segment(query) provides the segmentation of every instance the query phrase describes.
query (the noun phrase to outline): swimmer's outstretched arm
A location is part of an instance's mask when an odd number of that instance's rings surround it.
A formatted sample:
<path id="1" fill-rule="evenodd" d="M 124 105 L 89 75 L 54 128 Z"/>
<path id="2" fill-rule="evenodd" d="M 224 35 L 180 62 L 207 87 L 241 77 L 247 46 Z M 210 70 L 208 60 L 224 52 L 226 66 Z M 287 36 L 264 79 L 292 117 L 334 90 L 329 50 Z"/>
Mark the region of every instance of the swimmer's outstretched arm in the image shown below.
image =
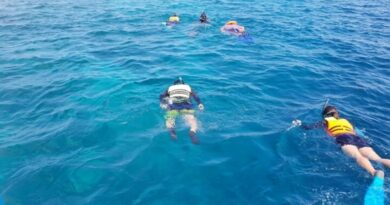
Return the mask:
<path id="1" fill-rule="evenodd" d="M 301 128 L 305 130 L 310 130 L 315 129 L 324 128 L 326 125 L 324 121 L 320 121 L 315 123 L 310 124 L 302 123 Z"/>
<path id="2" fill-rule="evenodd" d="M 198 95 L 193 91 L 192 91 L 190 95 L 191 95 L 191 97 L 198 103 L 196 104 L 201 104 L 201 101 Z"/>
<path id="3" fill-rule="evenodd" d="M 160 94 L 159 101 L 160 99 L 160 103 L 165 103 L 165 99 L 168 97 L 169 97 L 168 91 L 167 89 L 164 93 Z"/>
<path id="4" fill-rule="evenodd" d="M 203 110 L 204 108 L 204 107 L 198 95 L 193 91 L 191 93 L 191 97 L 197 102 L 199 110 Z"/>
<path id="5" fill-rule="evenodd" d="M 160 102 L 160 107 L 163 109 L 167 109 L 168 107 L 167 103 L 168 105 L 167 98 L 169 97 L 168 90 L 165 91 L 165 92 L 161 94 L 159 98 Z"/>
<path id="6" fill-rule="evenodd" d="M 315 129 L 322 128 L 326 127 L 326 123 L 325 121 L 321 121 L 314 123 L 310 124 L 302 123 L 302 121 L 297 119 L 296 120 L 292 120 L 294 121 L 292 122 L 294 127 L 300 127 L 305 130 L 310 130 Z"/>

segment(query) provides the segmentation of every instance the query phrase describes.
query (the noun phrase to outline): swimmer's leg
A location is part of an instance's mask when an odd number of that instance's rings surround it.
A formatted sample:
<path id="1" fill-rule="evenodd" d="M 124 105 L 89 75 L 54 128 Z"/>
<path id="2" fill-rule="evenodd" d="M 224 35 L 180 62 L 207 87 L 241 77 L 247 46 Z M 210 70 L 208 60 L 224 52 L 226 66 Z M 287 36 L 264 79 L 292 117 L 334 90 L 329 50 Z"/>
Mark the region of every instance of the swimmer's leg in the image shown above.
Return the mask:
<path id="1" fill-rule="evenodd" d="M 373 160 L 377 162 L 381 163 L 385 166 L 389 168 L 390 168 L 390 159 L 386 159 L 382 158 L 370 147 L 363 147 L 359 149 L 359 151 L 362 155 L 371 160 Z"/>
<path id="2" fill-rule="evenodd" d="M 352 158 L 354 158 L 359 165 L 367 171 L 373 176 L 374 176 L 376 171 L 375 169 L 367 158 L 361 154 L 356 146 L 352 145 L 344 145 L 343 144 L 342 149 L 344 153 Z"/>
<path id="3" fill-rule="evenodd" d="M 171 110 L 167 111 L 165 116 L 166 122 L 166 126 L 169 131 L 171 139 L 174 140 L 178 139 L 177 138 L 177 135 L 174 128 L 175 126 L 175 120 L 179 113 L 177 110 Z"/>
<path id="4" fill-rule="evenodd" d="M 183 115 L 184 118 L 186 122 L 190 127 L 189 135 L 192 141 L 192 143 L 197 144 L 199 144 L 199 140 L 198 140 L 196 135 L 197 127 L 197 121 L 192 111 L 191 113 L 187 113 Z"/>

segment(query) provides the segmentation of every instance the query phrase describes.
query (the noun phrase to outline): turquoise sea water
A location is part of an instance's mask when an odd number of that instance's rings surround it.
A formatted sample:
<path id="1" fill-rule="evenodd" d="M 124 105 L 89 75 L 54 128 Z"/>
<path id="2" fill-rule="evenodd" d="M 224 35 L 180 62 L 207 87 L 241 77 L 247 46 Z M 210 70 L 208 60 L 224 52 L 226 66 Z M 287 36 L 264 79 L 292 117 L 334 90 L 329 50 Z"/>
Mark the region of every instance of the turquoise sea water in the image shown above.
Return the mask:
<path id="1" fill-rule="evenodd" d="M 6 204 L 274 204 L 363 204 L 365 191 L 371 182 L 370 177 L 351 160 L 343 155 L 336 144 L 322 130 L 307 132 L 297 129 L 287 130 L 292 120 L 298 118 L 308 122 L 319 121 L 321 107 L 326 98 L 340 108 L 341 114 L 361 129 L 365 129 L 368 140 L 380 155 L 390 158 L 390 5 L 388 0 L 358 1 L 325 0 L 315 1 L 282 0 L 248 1 L 235 0 L 193 1 L 186 0 L 160 1 L 155 0 L 135 1 L 115 0 L 111 1 L 69 0 L 48 1 L 38 0 L 2 0 L 0 6 L 0 192 Z M 205 106 L 205 112 L 198 112 L 200 146 L 192 145 L 187 135 L 188 129 L 182 120 L 177 122 L 178 142 L 170 140 L 164 124 L 163 112 L 159 107 L 158 97 L 180 75 L 198 92 Z M 232 18 L 245 26 L 254 41 L 249 43 L 220 33 L 218 28 Z M 170 30 L 161 25 L 174 11 L 181 17 L 181 24 Z M 212 21 L 211 27 L 198 27 L 196 20 L 203 9 Z M 389 177 L 385 177 L 385 195 L 390 195 Z"/>

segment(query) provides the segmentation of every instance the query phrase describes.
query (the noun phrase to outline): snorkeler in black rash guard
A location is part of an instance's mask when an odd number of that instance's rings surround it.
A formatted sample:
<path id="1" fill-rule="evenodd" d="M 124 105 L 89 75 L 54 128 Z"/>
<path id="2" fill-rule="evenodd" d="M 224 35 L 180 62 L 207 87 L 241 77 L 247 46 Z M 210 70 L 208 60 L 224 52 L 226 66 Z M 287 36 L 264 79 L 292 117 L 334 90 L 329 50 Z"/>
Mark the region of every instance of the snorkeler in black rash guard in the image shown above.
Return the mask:
<path id="1" fill-rule="evenodd" d="M 193 143 L 198 145 L 199 141 L 196 136 L 197 126 L 197 121 L 194 115 L 195 111 L 191 99 L 194 99 L 198 105 L 198 109 L 202 111 L 204 107 L 200 99 L 187 83 L 186 85 L 183 80 L 180 78 L 174 82 L 165 92 L 160 95 L 160 107 L 166 110 L 166 114 L 165 116 L 166 122 L 166 126 L 169 130 L 172 141 L 177 139 L 176 133 L 174 129 L 175 125 L 175 120 L 177 116 L 182 115 L 185 120 L 190 126 L 190 130 L 189 135 Z"/>
<path id="2" fill-rule="evenodd" d="M 200 23 L 209 23 L 208 18 L 205 12 L 202 12 L 202 13 L 199 19 Z"/>
<path id="3" fill-rule="evenodd" d="M 322 114 L 324 120 L 313 124 L 304 124 L 299 120 L 294 120 L 293 123 L 296 126 L 300 126 L 306 130 L 318 128 L 325 128 L 329 136 L 333 137 L 335 139 L 336 143 L 340 145 L 343 152 L 347 155 L 355 159 L 358 164 L 373 176 L 381 172 L 380 170 L 376 170 L 372 165 L 370 161 L 371 160 L 378 162 L 390 168 L 390 159 L 381 158 L 368 144 L 365 140 L 361 138 L 356 134 L 355 129 L 351 123 L 347 120 L 340 117 L 336 107 L 332 106 L 326 106 L 323 110 Z"/>

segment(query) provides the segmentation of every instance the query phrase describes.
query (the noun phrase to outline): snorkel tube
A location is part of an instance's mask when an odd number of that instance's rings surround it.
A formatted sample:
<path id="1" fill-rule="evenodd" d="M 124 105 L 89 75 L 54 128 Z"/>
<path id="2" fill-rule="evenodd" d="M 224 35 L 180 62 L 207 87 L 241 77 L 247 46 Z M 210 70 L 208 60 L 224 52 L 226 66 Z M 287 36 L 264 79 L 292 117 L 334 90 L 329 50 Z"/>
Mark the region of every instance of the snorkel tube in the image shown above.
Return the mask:
<path id="1" fill-rule="evenodd" d="M 322 112 L 323 112 L 328 105 L 329 103 L 329 98 L 326 98 L 326 100 L 322 107 Z M 321 115 L 322 119 L 323 117 L 322 113 L 321 112 L 322 117 Z"/>
<path id="2" fill-rule="evenodd" d="M 178 77 L 178 79 L 173 82 L 173 85 L 181 84 L 185 84 L 185 83 L 182 78 L 183 77 Z"/>

